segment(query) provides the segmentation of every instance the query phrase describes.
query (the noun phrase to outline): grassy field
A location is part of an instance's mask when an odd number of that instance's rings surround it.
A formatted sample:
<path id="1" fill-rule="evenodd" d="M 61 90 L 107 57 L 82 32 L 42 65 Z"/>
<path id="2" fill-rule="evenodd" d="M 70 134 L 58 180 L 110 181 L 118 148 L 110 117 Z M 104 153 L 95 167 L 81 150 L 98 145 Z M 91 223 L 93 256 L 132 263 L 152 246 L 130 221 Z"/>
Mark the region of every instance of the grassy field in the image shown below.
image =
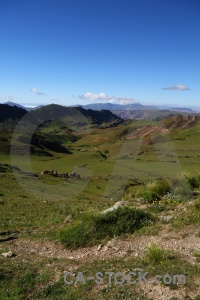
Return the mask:
<path id="1" fill-rule="evenodd" d="M 1 151 L 0 159 L 0 254 L 12 250 L 14 256 L 7 258 L 1 255 L 0 278 L 0 299 L 116 299 L 135 299 L 139 300 L 158 299 L 161 292 L 167 295 L 168 299 L 199 299 L 200 291 L 199 283 L 200 273 L 199 262 L 200 248 L 199 244 L 200 230 L 199 190 L 200 182 L 200 142 L 199 119 L 193 126 L 171 128 L 168 132 L 161 121 L 129 121 L 116 127 L 100 129 L 94 128 L 68 131 L 61 122 L 47 124 L 39 130 L 39 134 L 49 141 L 57 141 L 70 150 L 71 154 L 55 152 L 46 148 L 52 156 L 38 155 L 17 155 L 15 149 L 8 153 L 7 148 L 13 134 L 8 130 L 6 145 L 3 139 L 4 130 L 0 134 Z M 76 273 L 82 271 L 90 275 L 96 272 L 127 272 L 136 269 L 148 271 L 151 277 L 157 274 L 187 274 L 187 284 L 178 286 L 164 284 L 148 286 L 136 284 L 132 285 L 126 283 L 118 285 L 114 283 L 98 285 L 91 281 L 81 284 L 65 285 L 63 277 L 66 270 Z M 126 212 L 126 220 L 122 212 L 104 219 L 100 212 L 123 200 L 130 209 L 141 209 L 145 216 L 151 216 L 152 222 L 143 222 L 133 230 L 124 224 L 133 224 L 133 220 L 142 220 L 140 213 Z M 42 170 L 55 170 L 59 173 L 76 171 L 82 178 L 67 178 L 41 174 Z M 24 147 L 23 143 L 14 141 L 15 147 Z M 109 245 L 114 239 L 117 246 Z M 13 173 L 12 166 L 19 167 Z M 112 228 L 120 228 L 114 234 Z M 73 241 L 73 247 L 70 246 L 69 240 Z M 108 226 L 99 225 L 108 222 Z"/>

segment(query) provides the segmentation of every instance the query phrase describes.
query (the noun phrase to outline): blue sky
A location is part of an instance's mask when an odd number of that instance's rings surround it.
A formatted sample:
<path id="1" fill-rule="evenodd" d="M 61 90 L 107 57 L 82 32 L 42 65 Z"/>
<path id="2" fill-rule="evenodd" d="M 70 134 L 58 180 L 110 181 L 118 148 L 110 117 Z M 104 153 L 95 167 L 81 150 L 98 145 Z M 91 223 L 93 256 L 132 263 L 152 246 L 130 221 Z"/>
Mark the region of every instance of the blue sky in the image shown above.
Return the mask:
<path id="1" fill-rule="evenodd" d="M 174 104 L 187 106 L 200 105 L 200 0 L 194 0 L 61 0 L 17 0 L 0 0 L 0 102 L 12 101 L 23 104 L 33 104 L 31 105 L 54 103 L 68 105 L 98 102 L 124 103 L 139 102 L 143 104 Z"/>

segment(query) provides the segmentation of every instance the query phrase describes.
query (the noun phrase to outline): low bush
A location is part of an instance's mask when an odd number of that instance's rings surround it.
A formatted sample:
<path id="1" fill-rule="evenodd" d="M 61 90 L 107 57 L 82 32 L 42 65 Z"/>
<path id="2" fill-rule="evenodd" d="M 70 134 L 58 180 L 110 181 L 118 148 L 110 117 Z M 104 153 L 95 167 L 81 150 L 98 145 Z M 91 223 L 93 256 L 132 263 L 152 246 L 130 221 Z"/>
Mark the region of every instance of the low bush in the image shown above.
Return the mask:
<path id="1" fill-rule="evenodd" d="M 194 202 L 194 206 L 196 210 L 200 210 L 200 198 L 196 199 Z"/>
<path id="2" fill-rule="evenodd" d="M 170 186 L 167 180 L 163 179 L 160 179 L 146 184 L 145 189 L 145 190 L 142 194 L 142 198 L 146 201 L 150 203 L 152 203 L 160 199 L 160 197 L 161 197 L 170 191 Z"/>
<path id="3" fill-rule="evenodd" d="M 179 197 L 180 201 L 187 200 L 188 200 L 192 198 L 192 190 L 190 186 L 186 177 L 185 176 L 181 176 L 178 178 L 179 177 L 170 179 L 171 185 L 171 190 L 174 195 Z"/>
<path id="4" fill-rule="evenodd" d="M 199 175 L 198 177 L 194 176 L 190 176 L 186 175 L 186 178 L 188 182 L 191 189 L 199 188 Z"/>
<path id="5" fill-rule="evenodd" d="M 121 207 L 113 211 L 103 214 L 90 215 L 86 215 L 82 222 L 70 227 L 60 230 L 60 239 L 63 244 L 67 247 L 71 248 L 75 248 L 93 245 L 97 243 L 100 240 L 108 237 L 112 237 L 117 236 L 128 233 L 132 233 L 136 230 L 146 225 L 149 225 L 153 223 L 154 219 L 150 214 L 143 211 L 139 209 L 126 207 Z"/>
<path id="6" fill-rule="evenodd" d="M 145 255 L 146 260 L 147 260 L 153 263 L 158 264 L 163 261 L 167 260 L 171 260 L 175 259 L 175 255 L 174 255 L 167 250 L 162 249 L 157 245 L 153 243 L 146 249 L 146 257 Z"/>
<path id="7" fill-rule="evenodd" d="M 143 200 L 148 202 L 149 203 L 154 203 L 152 202 L 157 201 L 159 197 L 158 194 L 155 193 L 150 191 L 145 191 L 142 195 Z"/>
<path id="8" fill-rule="evenodd" d="M 162 178 L 162 179 L 157 180 L 147 184 L 146 187 L 147 190 L 158 195 L 158 196 L 162 196 L 168 192 L 170 191 L 170 186 L 167 180 Z"/>
<path id="9" fill-rule="evenodd" d="M 105 151 L 104 149 L 104 154 L 108 154 L 110 152 L 107 148 Z"/>

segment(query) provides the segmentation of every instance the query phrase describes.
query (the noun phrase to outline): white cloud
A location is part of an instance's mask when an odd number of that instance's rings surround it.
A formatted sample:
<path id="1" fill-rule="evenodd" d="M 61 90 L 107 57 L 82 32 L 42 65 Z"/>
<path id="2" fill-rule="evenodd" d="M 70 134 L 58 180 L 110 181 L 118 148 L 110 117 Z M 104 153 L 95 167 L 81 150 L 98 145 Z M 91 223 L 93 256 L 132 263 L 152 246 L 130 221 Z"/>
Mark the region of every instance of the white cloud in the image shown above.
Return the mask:
<path id="1" fill-rule="evenodd" d="M 95 94 L 90 92 L 87 92 L 84 94 L 79 95 L 79 98 L 82 99 L 92 101 L 108 101 L 112 99 L 107 95 L 105 93 L 101 92 L 99 94 Z"/>
<path id="2" fill-rule="evenodd" d="M 127 97 L 113 96 L 113 97 L 117 102 L 118 103 L 124 105 L 129 104 L 133 104 L 138 103 L 135 99 Z"/>
<path id="3" fill-rule="evenodd" d="M 162 89 L 167 90 L 183 90 L 181 91 L 186 90 L 190 90 L 190 88 L 185 85 L 184 85 L 179 84 L 175 85 L 171 87 L 162 88 Z"/>
<path id="4" fill-rule="evenodd" d="M 46 93 L 38 91 L 38 89 L 33 87 L 32 89 L 31 87 L 31 92 L 34 93 L 35 93 L 40 96 L 46 96 Z"/>
<path id="5" fill-rule="evenodd" d="M 86 93 L 79 95 L 79 98 L 85 100 L 97 102 L 99 101 L 103 101 L 114 104 L 119 104 L 123 105 L 139 103 L 133 98 L 117 96 L 114 96 L 110 97 L 110 96 L 102 92 L 95 94 L 90 92 L 86 92 Z"/>
<path id="6" fill-rule="evenodd" d="M 37 91 L 37 89 L 35 88 L 31 88 L 31 92 L 34 93 L 38 92 Z"/>

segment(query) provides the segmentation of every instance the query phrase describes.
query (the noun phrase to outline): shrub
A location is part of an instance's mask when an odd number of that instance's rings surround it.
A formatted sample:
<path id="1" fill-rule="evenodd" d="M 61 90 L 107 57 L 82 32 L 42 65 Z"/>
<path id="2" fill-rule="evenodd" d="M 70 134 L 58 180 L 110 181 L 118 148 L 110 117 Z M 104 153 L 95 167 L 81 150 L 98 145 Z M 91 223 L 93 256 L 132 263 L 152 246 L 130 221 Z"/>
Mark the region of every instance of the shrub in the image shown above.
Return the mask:
<path id="1" fill-rule="evenodd" d="M 199 188 L 199 178 L 194 176 L 186 176 L 186 178 L 188 182 L 191 189 Z"/>
<path id="2" fill-rule="evenodd" d="M 107 148 L 105 151 L 104 149 L 104 154 L 108 154 L 110 152 Z"/>
<path id="3" fill-rule="evenodd" d="M 150 217 L 150 215 L 139 209 L 133 208 L 123 207 L 125 208 L 117 208 L 119 209 L 113 211 L 106 214 L 101 215 L 96 221 L 96 226 L 97 230 L 99 230 L 103 232 L 108 232 L 106 233 L 110 236 L 120 235 L 124 233 L 132 233 L 136 230 L 139 229 L 149 221 L 152 221 L 152 217 Z"/>
<path id="4" fill-rule="evenodd" d="M 144 189 L 146 189 L 142 196 L 144 197 L 142 198 L 150 203 L 151 203 L 155 201 L 160 197 L 164 195 L 170 191 L 170 186 L 167 180 L 163 179 L 159 179 L 159 180 L 154 181 L 150 183 L 147 183 L 146 188 Z"/>
<path id="5" fill-rule="evenodd" d="M 173 259 L 176 257 L 170 254 L 168 250 L 164 250 L 162 249 L 157 245 L 153 243 L 146 249 L 146 259 L 151 262 L 154 263 L 159 263 L 168 259 Z"/>
<path id="6" fill-rule="evenodd" d="M 86 215 L 83 221 L 71 227 L 65 228 L 60 231 L 60 239 L 63 244 L 67 247 L 72 248 L 82 247 L 96 244 L 98 241 L 107 237 L 112 237 L 120 235 L 126 233 L 132 233 L 136 230 L 146 225 L 152 224 L 154 218 L 149 214 L 140 209 L 124 207 L 121 207 L 113 211 L 103 214 L 90 215 Z"/>
<path id="7" fill-rule="evenodd" d="M 200 198 L 199 198 L 194 201 L 194 205 L 195 209 L 200 210 Z"/>
<path id="8" fill-rule="evenodd" d="M 180 201 L 185 200 L 191 199 L 192 195 L 192 191 L 187 179 L 186 178 L 185 176 L 182 176 L 178 178 L 172 178 L 171 181 L 171 188 L 172 192 L 175 196 L 179 196 Z"/>
<path id="9" fill-rule="evenodd" d="M 159 180 L 154 183 L 154 187 L 151 188 L 151 191 L 156 193 L 160 196 L 162 196 L 168 192 L 170 191 L 170 186 L 167 180 L 165 179 L 161 179 Z"/>
<path id="10" fill-rule="evenodd" d="M 153 202 L 158 200 L 158 194 L 155 193 L 150 191 L 145 191 L 142 195 L 143 199 L 149 203 L 153 203 Z"/>

